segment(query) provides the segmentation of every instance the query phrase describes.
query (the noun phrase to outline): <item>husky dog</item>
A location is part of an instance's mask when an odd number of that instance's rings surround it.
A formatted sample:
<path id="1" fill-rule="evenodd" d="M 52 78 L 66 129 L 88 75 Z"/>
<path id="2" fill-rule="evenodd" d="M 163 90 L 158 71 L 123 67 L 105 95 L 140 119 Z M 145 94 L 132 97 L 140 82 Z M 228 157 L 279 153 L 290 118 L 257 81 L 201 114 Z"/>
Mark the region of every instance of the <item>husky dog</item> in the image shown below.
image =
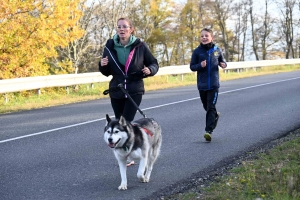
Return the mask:
<path id="1" fill-rule="evenodd" d="M 106 125 L 104 129 L 104 139 L 110 148 L 112 148 L 119 165 L 121 177 L 121 185 L 117 188 L 120 190 L 126 190 L 127 188 L 126 163 L 127 159 L 139 159 L 139 166 L 137 174 L 138 179 L 142 182 L 149 182 L 150 177 L 153 165 L 159 155 L 162 141 L 161 127 L 155 120 L 148 118 L 144 118 L 134 121 L 130 123 L 122 116 L 118 119 L 113 120 L 106 114 Z"/>

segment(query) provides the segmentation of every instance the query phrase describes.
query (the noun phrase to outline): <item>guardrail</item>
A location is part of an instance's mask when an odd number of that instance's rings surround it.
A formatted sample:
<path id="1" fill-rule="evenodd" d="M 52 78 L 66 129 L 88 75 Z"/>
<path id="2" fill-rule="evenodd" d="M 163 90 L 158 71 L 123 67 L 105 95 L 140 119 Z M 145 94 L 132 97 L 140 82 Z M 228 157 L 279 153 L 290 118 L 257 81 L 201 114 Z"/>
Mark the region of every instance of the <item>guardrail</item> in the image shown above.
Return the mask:
<path id="1" fill-rule="evenodd" d="M 94 83 L 101 82 L 106 82 L 110 80 L 112 76 L 108 77 L 104 76 L 99 72 L 91 72 L 93 73 L 73 74 L 59 75 L 43 76 L 19 78 L 0 80 L 0 93 L 7 93 L 37 89 L 38 90 L 42 88 L 53 87 L 66 87 L 74 85 Z M 233 70 L 238 70 L 242 69 L 281 65 L 300 64 L 300 59 L 286 59 L 282 60 L 268 60 L 256 61 L 234 62 L 227 62 L 227 68 L 223 70 L 226 72 Z M 157 75 L 168 75 L 181 74 L 192 73 L 188 65 L 182 65 L 178 66 L 168 66 L 160 68 Z"/>

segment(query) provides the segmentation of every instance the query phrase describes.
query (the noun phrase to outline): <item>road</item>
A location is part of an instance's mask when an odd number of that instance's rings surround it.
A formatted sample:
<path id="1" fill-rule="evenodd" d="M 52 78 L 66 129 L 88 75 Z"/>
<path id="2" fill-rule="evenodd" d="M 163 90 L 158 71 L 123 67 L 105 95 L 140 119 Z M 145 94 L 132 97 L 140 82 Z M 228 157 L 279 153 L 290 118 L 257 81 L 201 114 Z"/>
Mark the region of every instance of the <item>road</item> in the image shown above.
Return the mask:
<path id="1" fill-rule="evenodd" d="M 147 92 L 140 107 L 148 117 L 153 117 L 161 124 L 163 132 L 163 143 L 160 156 L 154 166 L 150 183 L 140 183 L 136 177 L 137 165 L 128 168 L 128 191 L 118 191 L 120 176 L 118 166 L 111 149 L 107 147 L 103 139 L 104 118 L 106 113 L 113 115 L 108 99 L 104 99 L 7 114 L 0 115 L 0 200 L 109 200 L 146 199 L 150 196 L 169 190 L 175 184 L 187 180 L 199 178 L 198 175 L 208 169 L 213 169 L 235 157 L 254 148 L 284 135 L 300 126 L 300 71 L 295 71 L 222 82 L 217 107 L 221 114 L 218 126 L 214 132 L 212 142 L 207 144 L 203 139 L 205 113 L 200 102 L 196 86 L 191 86 Z M 142 117 L 138 112 L 136 118 Z"/>

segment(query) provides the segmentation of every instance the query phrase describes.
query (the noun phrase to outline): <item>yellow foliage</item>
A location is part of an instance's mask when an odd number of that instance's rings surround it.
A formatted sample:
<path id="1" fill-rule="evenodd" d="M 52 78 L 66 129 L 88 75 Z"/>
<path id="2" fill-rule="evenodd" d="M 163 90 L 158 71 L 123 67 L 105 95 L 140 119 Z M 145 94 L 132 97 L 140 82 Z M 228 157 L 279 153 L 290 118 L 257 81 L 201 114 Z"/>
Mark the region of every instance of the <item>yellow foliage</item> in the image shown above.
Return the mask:
<path id="1" fill-rule="evenodd" d="M 52 74 L 57 74 L 55 75 L 62 74 L 69 74 L 74 73 L 74 70 L 72 61 L 71 61 L 67 59 L 68 60 L 63 60 L 63 61 L 58 63 L 58 64 L 60 67 L 61 68 L 56 68 L 52 67 L 51 70 Z"/>
<path id="2" fill-rule="evenodd" d="M 47 75 L 49 74 L 49 66 L 47 63 L 47 59 L 58 56 L 55 47 L 64 47 L 70 42 L 81 37 L 83 33 L 79 26 L 78 21 L 83 14 L 78 8 L 79 4 L 81 0 L 49 0 L 45 1 L 27 0 L 23 1 L 19 0 L 2 0 L 0 7 L 0 31 L 1 35 L 0 40 L 0 80 L 4 79 L 20 77 Z"/>

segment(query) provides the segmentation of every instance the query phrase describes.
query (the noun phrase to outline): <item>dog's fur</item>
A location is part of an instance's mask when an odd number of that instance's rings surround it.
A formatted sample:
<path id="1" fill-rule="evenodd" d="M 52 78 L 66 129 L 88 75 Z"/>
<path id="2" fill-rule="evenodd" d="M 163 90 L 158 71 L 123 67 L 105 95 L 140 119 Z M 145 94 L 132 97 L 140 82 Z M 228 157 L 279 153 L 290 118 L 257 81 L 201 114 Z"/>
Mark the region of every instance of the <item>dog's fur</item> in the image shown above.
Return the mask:
<path id="1" fill-rule="evenodd" d="M 118 119 L 113 120 L 106 114 L 106 125 L 104 129 L 104 139 L 109 147 L 113 148 L 114 154 L 118 162 L 120 170 L 121 178 L 121 185 L 117 188 L 120 190 L 126 190 L 127 186 L 126 165 L 127 159 L 135 159 L 139 160 L 139 166 L 137 174 L 138 179 L 142 182 L 149 182 L 150 177 L 153 165 L 159 155 L 162 141 L 161 126 L 153 119 L 148 118 L 144 118 L 134 121 L 130 123 L 122 116 Z"/>

